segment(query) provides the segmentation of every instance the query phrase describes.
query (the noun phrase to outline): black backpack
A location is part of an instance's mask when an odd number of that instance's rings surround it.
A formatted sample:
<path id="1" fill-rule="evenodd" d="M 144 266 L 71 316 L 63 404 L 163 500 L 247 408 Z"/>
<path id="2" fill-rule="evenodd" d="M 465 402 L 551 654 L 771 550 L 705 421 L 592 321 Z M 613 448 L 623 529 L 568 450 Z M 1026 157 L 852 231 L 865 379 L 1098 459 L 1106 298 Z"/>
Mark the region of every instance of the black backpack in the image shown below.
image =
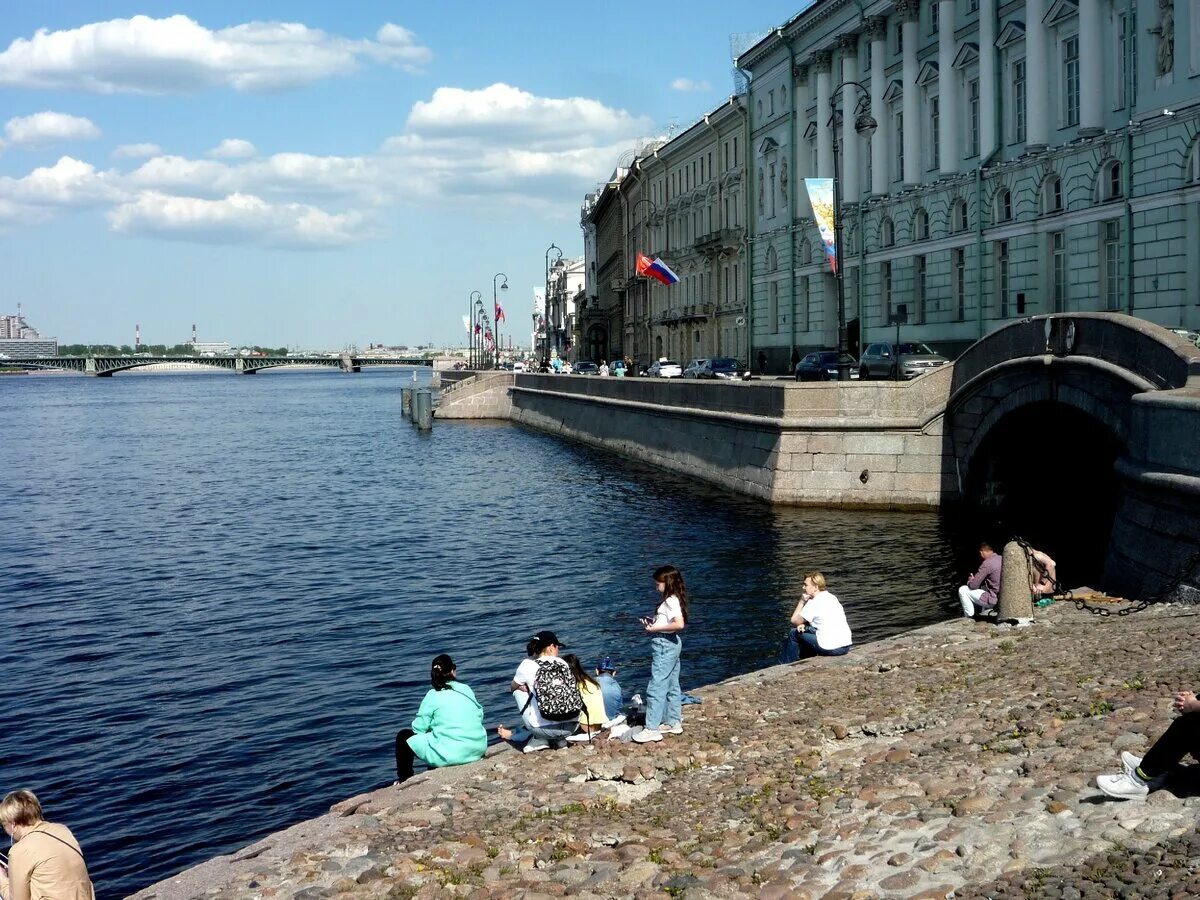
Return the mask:
<path id="1" fill-rule="evenodd" d="M 583 710 L 583 700 L 573 675 L 566 663 L 537 659 L 538 670 L 535 676 L 530 703 L 535 695 L 541 716 L 548 721 L 565 722 L 577 718 Z"/>

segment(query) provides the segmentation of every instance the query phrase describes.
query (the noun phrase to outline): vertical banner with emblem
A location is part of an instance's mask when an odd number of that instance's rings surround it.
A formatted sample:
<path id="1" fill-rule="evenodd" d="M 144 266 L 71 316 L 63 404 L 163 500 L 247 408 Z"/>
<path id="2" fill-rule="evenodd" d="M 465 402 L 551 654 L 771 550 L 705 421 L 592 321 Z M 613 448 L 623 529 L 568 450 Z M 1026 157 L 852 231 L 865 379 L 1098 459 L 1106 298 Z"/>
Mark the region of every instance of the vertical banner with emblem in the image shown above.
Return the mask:
<path id="1" fill-rule="evenodd" d="M 833 180 L 829 178 L 805 178 L 805 184 L 823 245 L 833 272 L 837 274 L 835 218 L 833 191 Z"/>

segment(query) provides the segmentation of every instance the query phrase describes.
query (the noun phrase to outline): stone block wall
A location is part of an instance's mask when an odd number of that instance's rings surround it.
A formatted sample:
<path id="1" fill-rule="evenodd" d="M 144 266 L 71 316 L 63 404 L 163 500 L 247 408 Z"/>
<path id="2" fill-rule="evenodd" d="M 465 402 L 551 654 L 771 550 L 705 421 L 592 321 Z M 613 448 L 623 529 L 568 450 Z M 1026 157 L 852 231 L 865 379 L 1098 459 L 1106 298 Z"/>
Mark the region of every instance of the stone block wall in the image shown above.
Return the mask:
<path id="1" fill-rule="evenodd" d="M 511 390 L 515 376 L 510 373 L 482 373 L 472 378 L 458 381 L 443 391 L 435 415 L 439 419 L 509 419 L 511 415 Z"/>

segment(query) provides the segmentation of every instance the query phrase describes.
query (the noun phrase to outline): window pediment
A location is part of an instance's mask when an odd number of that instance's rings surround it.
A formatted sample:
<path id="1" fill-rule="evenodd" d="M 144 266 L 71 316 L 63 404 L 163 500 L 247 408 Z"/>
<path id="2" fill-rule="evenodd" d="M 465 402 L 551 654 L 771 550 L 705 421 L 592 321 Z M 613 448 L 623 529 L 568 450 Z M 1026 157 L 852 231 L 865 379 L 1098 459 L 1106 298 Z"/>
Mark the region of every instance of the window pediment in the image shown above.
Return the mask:
<path id="1" fill-rule="evenodd" d="M 891 103 L 899 99 L 903 96 L 903 90 L 902 83 L 898 80 L 892 80 L 885 91 L 883 97 L 885 103 Z"/>
<path id="2" fill-rule="evenodd" d="M 759 154 L 764 155 L 779 150 L 779 144 L 774 138 L 768 137 L 761 142 L 759 149 Z"/>
<path id="3" fill-rule="evenodd" d="M 977 64 L 979 59 L 979 51 L 978 44 L 972 42 L 968 42 L 963 44 L 955 58 L 953 65 L 955 69 L 963 69 L 973 64 Z"/>
<path id="4" fill-rule="evenodd" d="M 804 138 L 810 141 L 815 140 L 817 133 L 818 127 L 815 121 L 811 121 L 804 132 Z"/>
<path id="5" fill-rule="evenodd" d="M 1024 40 L 1026 30 L 1023 23 L 1015 21 L 1009 21 L 1001 31 L 996 41 L 996 47 L 1000 49 L 1005 49 L 1014 44 Z"/>
<path id="6" fill-rule="evenodd" d="M 937 62 L 926 61 L 920 69 L 917 79 L 918 86 L 926 87 L 938 81 L 939 69 Z"/>
<path id="7" fill-rule="evenodd" d="M 1056 26 L 1078 14 L 1078 5 L 1076 0 L 1057 0 L 1051 6 L 1043 18 L 1043 24 L 1052 27 Z"/>

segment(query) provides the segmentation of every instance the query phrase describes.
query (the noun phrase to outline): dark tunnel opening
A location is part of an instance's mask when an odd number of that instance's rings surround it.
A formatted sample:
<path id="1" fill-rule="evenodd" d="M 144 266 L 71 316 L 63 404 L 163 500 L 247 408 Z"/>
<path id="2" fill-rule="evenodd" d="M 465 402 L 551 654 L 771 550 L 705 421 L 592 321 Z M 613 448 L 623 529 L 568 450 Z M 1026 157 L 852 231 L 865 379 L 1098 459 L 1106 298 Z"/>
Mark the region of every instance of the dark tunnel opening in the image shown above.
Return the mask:
<path id="1" fill-rule="evenodd" d="M 1072 407 L 1053 402 L 1043 402 L 1013 410 L 994 425 L 970 461 L 963 510 L 971 527 L 963 540 L 1000 542 L 995 547 L 1018 535 L 1057 560 L 1060 584 L 1066 589 L 1085 585 L 1102 589 L 1105 563 L 1121 489 L 1114 463 L 1127 449 L 1102 422 Z"/>

